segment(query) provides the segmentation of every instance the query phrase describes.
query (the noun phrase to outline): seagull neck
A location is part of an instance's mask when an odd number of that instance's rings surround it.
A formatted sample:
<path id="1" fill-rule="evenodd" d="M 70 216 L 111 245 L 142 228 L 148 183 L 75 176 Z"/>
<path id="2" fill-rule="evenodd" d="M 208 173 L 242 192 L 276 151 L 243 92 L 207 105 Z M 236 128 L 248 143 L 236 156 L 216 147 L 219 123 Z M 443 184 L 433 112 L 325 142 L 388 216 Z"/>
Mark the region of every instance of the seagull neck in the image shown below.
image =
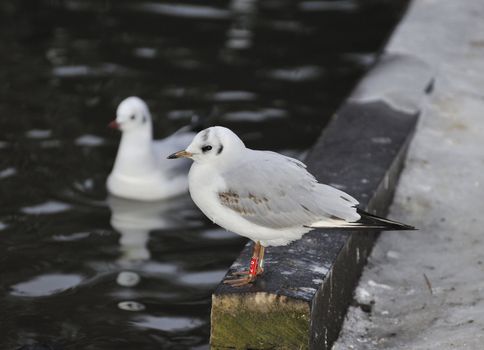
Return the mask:
<path id="1" fill-rule="evenodd" d="M 150 148 L 153 140 L 152 133 L 152 126 L 144 126 L 146 127 L 141 127 L 123 132 L 121 138 L 120 147 L 139 148 L 146 148 L 146 149 Z"/>
<path id="2" fill-rule="evenodd" d="M 120 143 L 114 167 L 116 171 L 118 171 L 126 175 L 136 175 L 141 174 L 155 170 L 157 167 L 157 163 L 153 148 L 152 147 L 152 130 L 150 126 L 145 128 L 140 128 L 123 132 Z"/>

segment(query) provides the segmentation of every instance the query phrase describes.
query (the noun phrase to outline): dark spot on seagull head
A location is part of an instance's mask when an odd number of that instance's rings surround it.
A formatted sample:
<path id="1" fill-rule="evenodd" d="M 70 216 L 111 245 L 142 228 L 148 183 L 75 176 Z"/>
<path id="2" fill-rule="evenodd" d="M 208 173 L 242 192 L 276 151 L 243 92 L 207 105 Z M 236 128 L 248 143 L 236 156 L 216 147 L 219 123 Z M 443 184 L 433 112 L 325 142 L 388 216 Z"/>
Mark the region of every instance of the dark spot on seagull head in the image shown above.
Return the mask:
<path id="1" fill-rule="evenodd" d="M 219 154 L 223 151 L 223 147 L 224 148 L 222 144 L 221 143 L 217 151 L 217 155 L 221 155 Z"/>
<path id="2" fill-rule="evenodd" d="M 210 131 L 210 129 L 207 129 L 203 131 L 201 136 L 202 140 L 203 141 L 207 141 L 209 137 Z"/>

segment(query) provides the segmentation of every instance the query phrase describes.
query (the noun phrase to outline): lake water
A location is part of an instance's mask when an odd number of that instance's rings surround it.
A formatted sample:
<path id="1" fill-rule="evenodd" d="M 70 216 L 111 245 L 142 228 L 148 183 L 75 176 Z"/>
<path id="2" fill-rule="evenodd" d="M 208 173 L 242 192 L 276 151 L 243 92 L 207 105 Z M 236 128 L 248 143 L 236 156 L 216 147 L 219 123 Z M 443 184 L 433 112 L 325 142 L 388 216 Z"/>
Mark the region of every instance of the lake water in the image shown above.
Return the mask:
<path id="1" fill-rule="evenodd" d="M 236 130 L 250 147 L 282 151 L 296 156 L 311 146 L 335 110 L 373 60 L 402 11 L 405 1 L 379 0 L 292 1 L 287 0 L 173 1 L 4 0 L 0 5 L 0 245 L 0 349 L 8 349 L 60 349 L 208 349 L 211 293 L 246 241 L 211 224 L 194 207 L 187 195 L 167 202 L 141 203 L 106 197 L 105 180 L 114 160 L 119 134 L 105 127 L 113 119 L 117 104 L 127 96 L 138 95 L 147 101 L 154 117 L 156 137 L 164 137 L 189 121 L 194 112 L 202 117 L 206 125 L 224 125 Z"/>

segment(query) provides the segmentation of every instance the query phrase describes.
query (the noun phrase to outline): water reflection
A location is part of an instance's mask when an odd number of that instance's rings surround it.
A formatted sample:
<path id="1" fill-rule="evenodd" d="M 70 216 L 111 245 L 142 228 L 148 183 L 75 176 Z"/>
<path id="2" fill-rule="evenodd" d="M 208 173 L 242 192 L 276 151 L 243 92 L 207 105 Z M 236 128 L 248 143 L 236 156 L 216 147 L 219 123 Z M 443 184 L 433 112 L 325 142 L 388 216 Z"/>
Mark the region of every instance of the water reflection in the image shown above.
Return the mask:
<path id="1" fill-rule="evenodd" d="M 36 297 L 48 296 L 65 291 L 65 290 L 73 288 L 79 284 L 83 280 L 82 276 L 71 274 L 47 274 L 45 275 L 37 276 L 28 281 L 19 283 L 12 286 L 10 294 L 15 296 Z"/>
<path id="2" fill-rule="evenodd" d="M 90 147 L 97 147 L 102 145 L 106 142 L 105 141 L 104 139 L 98 136 L 90 134 L 80 135 L 75 141 L 75 144 L 79 146 Z"/>
<path id="3" fill-rule="evenodd" d="M 73 207 L 69 204 L 57 201 L 50 200 L 46 202 L 36 205 L 24 207 L 21 210 L 23 213 L 31 215 L 41 215 L 46 214 L 44 215 L 60 213 L 71 209 Z"/>
<path id="4" fill-rule="evenodd" d="M 17 170 L 13 167 L 9 167 L 0 171 L 0 179 L 3 179 L 8 177 L 13 176 L 17 173 Z"/>
<path id="5" fill-rule="evenodd" d="M 179 228 L 195 227 L 201 226 L 200 215 L 198 211 L 189 197 L 185 195 L 167 200 L 151 202 L 144 202 L 125 199 L 113 196 L 109 196 L 107 202 L 112 213 L 110 221 L 111 225 L 120 235 L 119 241 L 121 254 L 118 260 L 119 265 L 124 268 L 137 268 L 142 262 L 151 258 L 151 254 L 148 248 L 149 237 L 151 231 L 175 230 Z M 117 280 L 119 285 L 128 286 L 133 286 L 139 283 L 140 277 L 134 272 L 122 271 L 118 276 Z"/>
<path id="6" fill-rule="evenodd" d="M 164 317 L 144 316 L 135 321 L 131 321 L 134 325 L 145 328 L 152 328 L 165 331 L 174 331 L 187 330 L 191 328 L 196 328 L 203 324 L 203 321 L 191 318 L 173 317 Z"/>
<path id="7" fill-rule="evenodd" d="M 352 12 L 358 10 L 358 3 L 354 1 L 350 0 L 334 1 L 326 1 L 328 0 L 321 1 L 316 0 L 312 1 L 304 1 L 300 2 L 299 7 L 302 11 L 308 11 L 312 12 L 319 11 L 335 11 Z"/>
<path id="8" fill-rule="evenodd" d="M 253 28 L 255 21 L 257 6 L 257 0 L 232 0 L 230 3 L 230 8 L 233 14 L 233 18 L 232 23 L 227 33 L 226 48 L 234 50 L 244 50 L 251 47 L 253 38 Z"/>
<path id="9" fill-rule="evenodd" d="M 170 4 L 166 3 L 144 2 L 133 5 L 125 5 L 125 9 L 147 12 L 151 14 L 157 14 L 169 16 L 202 19 L 220 20 L 229 18 L 230 12 L 226 10 L 219 8 L 208 6 L 189 4 L 177 3 Z"/>

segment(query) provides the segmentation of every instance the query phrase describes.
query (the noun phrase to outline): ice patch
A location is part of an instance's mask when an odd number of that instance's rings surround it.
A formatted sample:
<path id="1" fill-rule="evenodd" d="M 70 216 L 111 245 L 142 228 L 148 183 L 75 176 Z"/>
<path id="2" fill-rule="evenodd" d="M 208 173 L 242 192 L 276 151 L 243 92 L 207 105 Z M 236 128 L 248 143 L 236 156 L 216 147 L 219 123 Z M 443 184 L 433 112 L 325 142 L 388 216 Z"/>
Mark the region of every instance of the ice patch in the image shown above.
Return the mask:
<path id="1" fill-rule="evenodd" d="M 49 214 L 53 214 L 63 212 L 71 209 L 73 207 L 70 205 L 62 202 L 54 201 L 49 201 L 35 206 L 25 207 L 21 208 L 21 212 L 31 215 Z"/>

